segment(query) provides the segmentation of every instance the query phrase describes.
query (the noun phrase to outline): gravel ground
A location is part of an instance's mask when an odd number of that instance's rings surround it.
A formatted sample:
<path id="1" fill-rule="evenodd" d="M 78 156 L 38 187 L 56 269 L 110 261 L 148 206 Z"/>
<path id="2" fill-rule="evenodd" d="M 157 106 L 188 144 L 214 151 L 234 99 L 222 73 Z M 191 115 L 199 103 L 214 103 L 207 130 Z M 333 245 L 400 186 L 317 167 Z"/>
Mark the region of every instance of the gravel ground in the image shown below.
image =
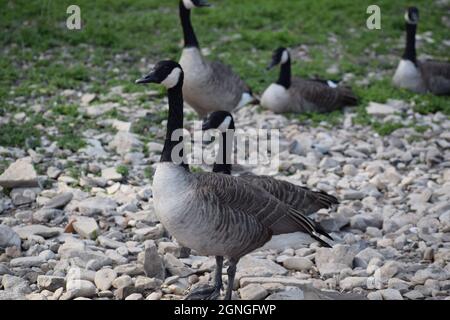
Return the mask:
<path id="1" fill-rule="evenodd" d="M 256 106 L 240 109 L 235 116 L 237 128 L 281 128 L 280 168 L 238 166 L 236 172 L 249 171 L 259 174 L 271 174 L 297 184 L 325 191 L 338 197 L 341 205 L 330 210 L 322 210 L 312 216 L 333 235 L 335 242 L 333 249 L 320 247 L 299 234 L 278 236 L 264 247 L 242 259 L 239 264 L 235 285 L 235 299 L 367 299 L 376 300 L 399 299 L 450 299 L 450 123 L 447 116 L 440 113 L 425 115 L 414 113 L 412 107 L 403 101 L 391 100 L 384 105 L 370 103 L 366 111 L 380 123 L 401 122 L 405 127 L 381 137 L 372 128 L 352 123 L 356 113 L 351 109 L 345 111 L 343 119 L 333 126 L 323 122 L 314 126 L 289 117 L 275 115 Z M 135 300 L 182 299 L 190 289 L 211 279 L 215 259 L 198 255 L 179 246 L 158 221 L 153 210 L 151 182 L 152 173 L 162 148 L 165 120 L 146 128 L 142 134 L 133 133 L 139 119 L 156 115 L 133 106 L 138 99 L 150 99 L 154 110 L 167 111 L 167 100 L 156 98 L 157 93 L 125 93 L 117 86 L 113 91 L 129 103 L 100 102 L 106 97 L 66 90 L 65 94 L 79 104 L 79 113 L 97 125 L 82 132 L 87 145 L 75 152 L 59 147 L 54 141 L 44 138 L 39 148 L 0 147 L 0 160 L 7 164 L 0 181 L 0 299 L 118 299 Z M 26 121 L 26 114 L 17 113 L 0 117 L 0 123 L 7 123 L 11 119 Z M 123 121 L 106 116 L 116 107 L 127 119 Z M 186 128 L 192 128 L 192 111 L 186 108 Z M 46 109 L 38 105 L 45 117 Z M 211 170 L 207 166 L 196 170 Z M 425 129 L 418 133 L 417 126 Z"/>

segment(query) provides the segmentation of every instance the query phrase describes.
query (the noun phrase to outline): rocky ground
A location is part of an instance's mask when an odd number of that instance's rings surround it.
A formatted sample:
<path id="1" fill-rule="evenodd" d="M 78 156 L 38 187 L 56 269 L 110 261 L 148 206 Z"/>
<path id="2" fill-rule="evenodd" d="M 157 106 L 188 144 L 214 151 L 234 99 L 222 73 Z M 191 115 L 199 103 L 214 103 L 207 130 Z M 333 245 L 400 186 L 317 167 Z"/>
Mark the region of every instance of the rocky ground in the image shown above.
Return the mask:
<path id="1" fill-rule="evenodd" d="M 326 123 L 306 124 L 293 117 L 275 115 L 256 106 L 243 108 L 235 114 L 237 128 L 281 128 L 280 168 L 236 168 L 262 174 L 275 174 L 281 179 L 325 191 L 338 197 L 341 205 L 330 210 L 323 210 L 312 216 L 330 232 L 335 240 L 334 248 L 322 248 L 298 234 L 279 236 L 264 247 L 241 260 L 234 286 L 236 299 L 368 299 L 374 300 L 401 299 L 450 299 L 450 123 L 447 116 L 440 113 L 425 115 L 414 113 L 412 106 L 402 101 L 392 100 L 385 104 L 370 103 L 366 111 L 380 123 L 402 122 L 404 126 L 382 137 L 370 127 L 359 125 L 352 121 L 357 115 L 351 108 L 333 127 Z M 158 221 L 153 210 L 151 178 L 162 148 L 167 100 L 158 98 L 158 93 L 124 93 L 118 86 L 113 91 L 127 101 L 127 105 L 104 101 L 106 97 L 67 91 L 63 93 L 78 104 L 80 114 L 97 125 L 82 133 L 86 145 L 76 151 L 65 149 L 50 139 L 42 138 L 40 146 L 32 148 L 0 147 L 0 159 L 5 165 L 0 181 L 0 299 L 120 299 L 133 300 L 182 299 L 190 288 L 210 280 L 215 258 L 199 256 L 179 246 Z M 133 108 L 134 101 L 150 98 L 156 112 Z M 0 117 L 0 123 L 7 123 L 11 118 L 25 122 L 26 114 L 17 113 Z M 186 127 L 190 128 L 195 115 L 186 109 Z M 112 118 L 110 112 L 116 108 L 125 116 L 122 120 Z M 33 107 L 44 114 L 52 112 L 38 104 Z M 150 117 L 152 125 L 142 122 Z M 205 166 L 194 170 L 211 170 Z"/>

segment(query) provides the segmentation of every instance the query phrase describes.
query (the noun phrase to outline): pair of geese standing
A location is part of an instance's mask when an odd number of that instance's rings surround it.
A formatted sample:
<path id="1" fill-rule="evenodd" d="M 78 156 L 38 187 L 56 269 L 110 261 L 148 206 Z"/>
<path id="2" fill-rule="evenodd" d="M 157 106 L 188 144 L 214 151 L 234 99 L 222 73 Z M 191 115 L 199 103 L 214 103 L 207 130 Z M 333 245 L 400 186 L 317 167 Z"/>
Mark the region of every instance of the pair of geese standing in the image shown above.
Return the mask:
<path id="1" fill-rule="evenodd" d="M 173 61 L 160 61 L 149 74 L 136 82 L 141 84 L 156 83 L 164 85 L 168 89 L 169 109 L 166 137 L 160 161 L 157 166 L 153 181 L 153 191 L 155 211 L 163 225 L 177 240 L 181 245 L 194 249 L 201 255 L 216 256 L 216 268 L 214 285 L 197 288 L 188 295 L 189 299 L 215 299 L 219 297 L 222 286 L 222 272 L 224 257 L 228 259 L 228 284 L 224 299 L 231 299 L 237 264 L 240 258 L 265 244 L 275 235 L 300 231 L 308 234 L 325 246 L 330 246 L 323 237 L 333 240 L 320 226 L 310 219 L 307 215 L 338 203 L 336 198 L 323 192 L 316 192 L 265 176 L 256 176 L 250 175 L 235 177 L 230 175 L 231 165 L 224 163 L 215 165 L 212 173 L 191 173 L 185 163 L 175 163 L 173 157 L 174 148 L 182 141 L 182 137 L 177 141 L 172 141 L 172 134 L 175 130 L 183 128 L 183 106 L 184 98 L 199 114 L 204 116 L 210 112 L 215 111 L 204 124 L 204 128 L 234 129 L 234 124 L 231 114 L 227 111 L 251 101 L 251 90 L 228 67 L 217 62 L 207 63 L 201 55 L 196 38 L 190 23 L 190 9 L 205 5 L 204 0 L 180 0 L 180 13 L 185 39 L 185 47 L 179 64 Z M 290 61 L 288 52 L 282 48 L 274 54 L 274 64 L 282 63 L 279 82 L 266 99 L 270 100 L 279 93 L 284 80 L 290 80 Z M 238 87 L 225 80 L 233 78 Z M 224 148 L 222 156 L 226 159 L 228 151 Z M 326 87 L 331 87 L 323 82 L 317 82 Z M 226 93 L 220 97 L 218 93 Z"/>

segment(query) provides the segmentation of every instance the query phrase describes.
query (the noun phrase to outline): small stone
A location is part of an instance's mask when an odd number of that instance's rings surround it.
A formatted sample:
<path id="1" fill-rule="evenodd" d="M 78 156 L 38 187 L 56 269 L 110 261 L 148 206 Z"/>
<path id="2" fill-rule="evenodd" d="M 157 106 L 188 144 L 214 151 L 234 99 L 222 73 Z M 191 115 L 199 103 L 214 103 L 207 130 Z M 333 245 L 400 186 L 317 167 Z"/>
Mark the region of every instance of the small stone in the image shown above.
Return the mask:
<path id="1" fill-rule="evenodd" d="M 110 167 L 112 168 L 107 168 L 102 170 L 102 178 L 113 181 L 121 181 L 123 178 L 122 174 L 118 173 L 115 167 Z"/>
<path id="2" fill-rule="evenodd" d="M 305 299 L 304 292 L 299 288 L 295 287 L 291 287 L 287 286 L 283 291 L 280 291 L 273 293 L 266 298 L 266 300 L 303 300 Z"/>
<path id="3" fill-rule="evenodd" d="M 26 204 L 29 204 L 35 201 L 38 193 L 40 192 L 40 188 L 16 188 L 11 190 L 10 195 L 11 198 L 14 204 L 14 205 L 18 206 Z"/>
<path id="4" fill-rule="evenodd" d="M 54 219 L 59 216 L 62 216 L 64 213 L 64 211 L 56 209 L 43 208 L 33 212 L 32 217 L 35 222 L 39 222 L 43 223 L 48 222 Z"/>
<path id="5" fill-rule="evenodd" d="M 112 285 L 113 281 L 117 278 L 117 274 L 114 270 L 107 268 L 99 270 L 98 270 L 95 275 L 94 282 L 98 289 L 102 291 L 104 291 L 109 290 Z"/>
<path id="6" fill-rule="evenodd" d="M 412 290 L 404 294 L 404 298 L 405 297 L 411 300 L 415 300 L 424 299 L 425 297 L 420 291 L 416 290 Z"/>
<path id="7" fill-rule="evenodd" d="M 150 294 L 146 297 L 146 300 L 160 300 L 162 296 L 162 292 L 158 291 L 159 292 L 154 292 Z"/>
<path id="8" fill-rule="evenodd" d="M 346 278 L 340 281 L 339 284 L 340 288 L 343 290 L 351 290 L 355 288 L 365 288 L 367 284 L 367 277 L 346 277 Z"/>
<path id="9" fill-rule="evenodd" d="M 99 227 L 95 219 L 94 218 L 84 217 L 77 217 L 73 225 L 74 230 L 82 237 L 88 239 L 96 239 L 98 235 L 99 231 Z"/>
<path id="10" fill-rule="evenodd" d="M 343 168 L 343 173 L 347 176 L 355 176 L 357 173 L 357 171 L 354 165 L 350 164 L 345 164 Z"/>
<path id="11" fill-rule="evenodd" d="M 96 293 L 96 289 L 95 285 L 91 282 L 86 280 L 79 280 L 73 279 L 75 280 L 69 280 L 66 285 L 66 289 L 72 298 L 84 297 L 88 298 L 94 296 Z"/>
<path id="12" fill-rule="evenodd" d="M 127 300 L 143 300 L 143 298 L 142 294 L 138 293 L 133 293 L 129 295 L 124 299 Z"/>
<path id="13" fill-rule="evenodd" d="M 96 96 L 96 94 L 94 93 L 85 93 L 87 94 L 83 94 L 81 98 L 81 104 L 85 106 L 89 105 L 91 102 L 95 100 Z"/>
<path id="14" fill-rule="evenodd" d="M 155 290 L 161 287 L 162 283 L 162 281 L 156 278 L 150 278 L 142 276 L 138 276 L 136 279 L 135 284 L 136 289 L 144 291 L 147 290 Z"/>
<path id="15" fill-rule="evenodd" d="M 384 300 L 403 300 L 402 296 L 398 290 L 392 289 L 385 289 L 379 291 L 381 294 Z"/>
<path id="16" fill-rule="evenodd" d="M 166 267 L 172 275 L 177 275 L 183 277 L 187 276 L 193 273 L 191 269 L 185 266 L 183 262 L 182 262 L 173 255 L 169 253 L 166 253 L 164 257 L 164 263 Z"/>
<path id="17" fill-rule="evenodd" d="M 360 200 L 364 198 L 365 197 L 364 193 L 359 191 L 353 190 L 343 190 L 341 194 L 344 200 Z"/>
<path id="18" fill-rule="evenodd" d="M 396 112 L 401 111 L 394 107 L 387 104 L 382 104 L 374 102 L 370 102 L 366 109 L 367 113 L 371 115 L 380 116 L 385 116 L 393 114 Z"/>
<path id="19" fill-rule="evenodd" d="M 29 257 L 23 257 L 15 258 L 10 261 L 10 266 L 14 268 L 17 267 L 27 268 L 34 267 L 38 267 L 42 265 L 42 264 L 46 262 L 45 258 L 44 258 L 40 256 L 33 256 Z"/>
<path id="20" fill-rule="evenodd" d="M 130 286 L 133 284 L 132 278 L 128 275 L 123 275 L 119 277 L 118 277 L 112 281 L 112 286 L 117 289 Z"/>
<path id="21" fill-rule="evenodd" d="M 39 186 L 37 174 L 31 162 L 32 162 L 31 157 L 19 159 L 10 165 L 0 176 L 0 186 L 7 188 L 16 188 L 37 187 Z"/>
<path id="22" fill-rule="evenodd" d="M 156 245 L 152 244 L 146 248 L 143 254 L 143 264 L 145 273 L 147 277 L 153 278 L 155 277 L 159 279 L 164 280 L 165 276 L 165 269 L 163 259 L 159 255 L 157 250 Z"/>
<path id="23" fill-rule="evenodd" d="M 292 270 L 301 271 L 306 271 L 310 270 L 313 266 L 314 265 L 308 258 L 298 257 L 291 257 L 283 261 L 283 266 L 288 269 Z"/>
<path id="24" fill-rule="evenodd" d="M 249 285 L 248 285 L 243 288 L 239 289 L 239 293 L 242 299 L 245 300 L 261 300 L 265 298 L 268 294 L 268 292 L 262 285 L 256 284 L 251 284 Z"/>
<path id="25" fill-rule="evenodd" d="M 65 281 L 64 277 L 52 276 L 43 275 L 39 275 L 37 278 L 37 284 L 40 290 L 48 290 L 53 292 L 54 291 L 62 287 L 64 287 Z"/>
<path id="26" fill-rule="evenodd" d="M 115 211 L 117 207 L 117 203 L 112 199 L 98 196 L 83 200 L 78 203 L 78 210 L 80 214 L 89 216 L 99 214 L 107 215 L 111 212 Z"/>
<path id="27" fill-rule="evenodd" d="M 73 197 L 73 193 L 69 192 L 64 192 L 66 193 L 62 193 L 56 196 L 46 203 L 44 207 L 46 208 L 50 208 L 55 209 L 63 208 L 71 201 Z"/>
<path id="28" fill-rule="evenodd" d="M 371 300 L 383 300 L 383 296 L 382 295 L 379 291 L 374 291 L 376 292 L 370 292 L 367 296 L 368 299 Z"/>
<path id="29" fill-rule="evenodd" d="M 353 260 L 356 254 L 355 249 L 349 246 L 337 244 L 332 248 L 318 248 L 316 252 L 315 261 L 321 275 L 323 276 L 327 276 L 340 273 L 340 271 L 346 268 L 352 267 Z"/>
<path id="30" fill-rule="evenodd" d="M 6 225 L 0 224 L 0 248 L 5 248 L 14 246 L 18 248 L 20 248 L 21 244 L 21 240 L 19 235 L 12 229 Z"/>
<path id="31" fill-rule="evenodd" d="M 62 172 L 63 171 L 55 167 L 52 166 L 48 167 L 48 168 L 46 173 L 49 178 L 53 179 L 57 179 Z"/>
<path id="32" fill-rule="evenodd" d="M 37 235 L 47 239 L 58 235 L 61 233 L 62 229 L 58 228 L 53 228 L 42 225 L 36 225 L 28 225 L 27 226 L 14 228 L 14 229 L 20 237 L 20 238 L 24 239 L 28 239 L 29 237 L 33 235 Z"/>

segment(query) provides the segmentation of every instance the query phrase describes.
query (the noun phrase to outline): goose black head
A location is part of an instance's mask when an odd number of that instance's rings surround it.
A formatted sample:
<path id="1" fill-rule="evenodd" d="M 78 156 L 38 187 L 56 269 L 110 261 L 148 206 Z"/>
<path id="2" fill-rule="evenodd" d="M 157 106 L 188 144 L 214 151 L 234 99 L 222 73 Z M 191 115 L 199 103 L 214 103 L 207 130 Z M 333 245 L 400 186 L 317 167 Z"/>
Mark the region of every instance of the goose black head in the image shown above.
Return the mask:
<path id="1" fill-rule="evenodd" d="M 155 83 L 164 85 L 165 87 L 169 89 L 174 87 L 180 83 L 180 81 L 183 81 L 183 71 L 181 67 L 177 62 L 169 60 L 165 60 L 157 63 L 151 71 L 147 75 L 140 79 L 136 80 L 137 85 L 138 84 Z"/>
<path id="2" fill-rule="evenodd" d="M 281 63 L 282 64 L 286 63 L 288 61 L 289 57 L 289 53 L 287 49 L 283 47 L 280 47 L 274 51 L 272 56 L 272 60 L 271 62 L 267 68 L 269 70 Z"/>
<path id="3" fill-rule="evenodd" d="M 405 13 L 405 20 L 407 24 L 411 24 L 415 25 L 418 23 L 419 19 L 419 12 L 418 8 L 414 7 L 409 7 Z"/>
<path id="4" fill-rule="evenodd" d="M 185 8 L 189 10 L 194 8 L 197 7 L 206 7 L 211 5 L 205 0 L 181 0 Z"/>
<path id="5" fill-rule="evenodd" d="M 202 126 L 202 130 L 205 131 L 211 129 L 217 129 L 221 131 L 221 132 L 225 132 L 227 129 L 231 129 L 231 130 L 235 129 L 234 125 L 234 121 L 232 116 L 229 112 L 225 111 L 218 111 L 211 113 L 204 121 Z"/>

